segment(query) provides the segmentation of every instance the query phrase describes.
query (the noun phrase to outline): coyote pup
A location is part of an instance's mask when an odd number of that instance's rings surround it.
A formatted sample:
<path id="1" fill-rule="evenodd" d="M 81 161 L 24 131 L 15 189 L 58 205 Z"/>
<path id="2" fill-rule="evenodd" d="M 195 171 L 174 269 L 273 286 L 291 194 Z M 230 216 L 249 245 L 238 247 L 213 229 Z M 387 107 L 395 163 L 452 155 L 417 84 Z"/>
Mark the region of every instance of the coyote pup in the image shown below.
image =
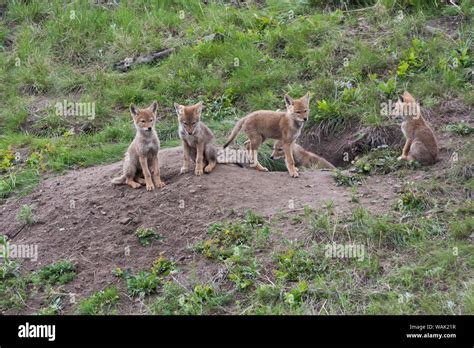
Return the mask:
<path id="1" fill-rule="evenodd" d="M 301 146 L 295 143 L 293 146 L 293 155 L 296 167 L 302 166 L 308 168 L 315 166 L 318 168 L 324 168 L 332 169 L 336 168 L 329 162 L 325 159 L 311 152 L 306 150 Z M 283 141 L 279 140 L 274 143 L 273 147 L 273 151 L 270 158 L 274 160 L 284 157 Z"/>
<path id="2" fill-rule="evenodd" d="M 155 186 L 161 188 L 166 185 L 160 180 L 160 172 L 158 154 L 160 146 L 160 142 L 155 129 L 157 103 L 155 100 L 147 109 L 138 109 L 131 103 L 130 110 L 136 130 L 136 134 L 125 155 L 123 167 L 123 175 L 119 177 L 112 179 L 112 184 L 126 184 L 135 189 L 141 187 L 140 183 L 145 183 L 147 191 L 155 190 Z M 153 182 L 149 168 L 152 168 L 154 183 Z M 140 176 L 144 174 L 144 179 Z"/>
<path id="3" fill-rule="evenodd" d="M 263 142 L 268 138 L 278 140 L 282 140 L 286 163 L 289 173 L 291 177 L 298 177 L 298 171 L 295 165 L 292 149 L 295 141 L 299 136 L 305 121 L 307 121 L 309 113 L 309 103 L 310 97 L 308 93 L 300 99 L 293 100 L 290 96 L 285 95 L 286 112 L 279 112 L 263 110 L 253 112 L 238 121 L 224 147 L 225 148 L 234 141 L 241 129 L 245 132 L 250 142 L 249 150 L 252 161 L 258 171 L 268 171 L 268 169 L 262 166 L 258 161 L 258 149 Z"/>
<path id="4" fill-rule="evenodd" d="M 203 172 L 210 173 L 215 167 L 217 163 L 217 158 L 216 149 L 213 142 L 214 138 L 211 131 L 200 119 L 202 108 L 202 101 L 194 105 L 185 106 L 175 103 L 174 104 L 178 117 L 179 125 L 179 137 L 181 138 L 183 146 L 183 165 L 181 169 L 181 174 L 189 172 L 190 162 L 191 157 L 195 163 L 195 175 L 200 176 Z"/>
<path id="5" fill-rule="evenodd" d="M 416 160 L 425 165 L 434 164 L 438 159 L 438 148 L 437 141 L 433 132 L 422 116 L 418 105 L 412 95 L 408 92 L 404 92 L 395 105 L 392 116 L 401 116 L 403 120 L 401 125 L 401 129 L 406 139 L 402 154 L 397 160 Z"/>

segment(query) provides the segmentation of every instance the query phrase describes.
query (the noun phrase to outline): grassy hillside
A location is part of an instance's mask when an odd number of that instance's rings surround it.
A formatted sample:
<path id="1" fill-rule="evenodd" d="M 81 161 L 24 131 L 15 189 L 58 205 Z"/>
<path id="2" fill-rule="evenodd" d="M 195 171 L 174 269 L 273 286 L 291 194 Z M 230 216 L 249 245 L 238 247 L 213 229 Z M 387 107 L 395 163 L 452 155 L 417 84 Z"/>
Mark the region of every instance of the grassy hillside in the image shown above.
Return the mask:
<path id="1" fill-rule="evenodd" d="M 365 181 L 376 175 L 380 193 L 396 190 L 396 199 L 388 210 L 378 214 L 362 206 L 338 216 L 331 201 L 322 209 L 303 208 L 296 212 L 263 218 L 252 212 L 207 226 L 208 236 L 189 247 L 197 257 L 226 270 L 224 286 L 192 278 L 185 288 L 169 275 L 179 271 L 174 261 L 160 256 L 152 267 L 133 273 L 116 268 L 119 283 L 85 298 L 68 312 L 91 314 L 116 313 L 126 296 L 146 298 L 146 313 L 171 314 L 355 314 L 474 314 L 473 254 L 473 122 L 460 122 L 456 110 L 472 111 L 474 96 L 472 88 L 472 30 L 474 10 L 469 0 L 457 1 L 458 7 L 442 1 L 395 0 L 351 1 L 283 1 L 279 0 L 251 1 L 235 4 L 229 1 L 141 1 L 56 1 L 0 0 L 0 203 L 33 191 L 40 179 L 74 169 L 119 161 L 134 135 L 128 108 L 131 102 L 144 107 L 157 99 L 159 117 L 157 128 L 163 147 L 179 145 L 173 102 L 184 104 L 204 101 L 204 121 L 214 132 L 221 145 L 238 118 L 256 109 L 283 109 L 285 92 L 297 98 L 308 91 L 312 93 L 310 118 L 303 135 L 322 128 L 334 139 L 346 128 L 356 137 L 360 128 L 377 130 L 400 123 L 382 114 L 383 105 L 407 90 L 417 98 L 442 137 L 443 163 L 434 169 L 396 162 L 398 148 L 367 149 L 351 165 L 351 173 L 335 172 L 335 184 L 347 186 L 350 203 L 358 204 Z M 40 314 L 62 313 L 67 297 L 56 296 L 76 274 L 75 265 L 66 260 L 30 273 L 20 271 L 19 265 L 7 264 L 0 269 L 0 311 L 23 311 L 31 297 L 42 297 Z M 362 260 L 325 257 L 324 244 L 364 244 L 369 257 Z M 114 69 L 114 64 L 127 58 L 147 55 L 168 48 L 176 48 L 168 57 L 121 72 Z M 57 103 L 77 102 L 94 104 L 95 114 L 67 115 L 57 113 Z M 27 205 L 16 216 L 25 226 L 34 224 L 34 213 Z M 289 230 L 305 237 L 296 242 L 285 235 Z M 55 279 L 55 274 L 70 274 L 70 279 Z M 390 177 L 398 186 L 381 185 Z M 210 34 L 218 34 L 214 40 L 203 40 Z"/>

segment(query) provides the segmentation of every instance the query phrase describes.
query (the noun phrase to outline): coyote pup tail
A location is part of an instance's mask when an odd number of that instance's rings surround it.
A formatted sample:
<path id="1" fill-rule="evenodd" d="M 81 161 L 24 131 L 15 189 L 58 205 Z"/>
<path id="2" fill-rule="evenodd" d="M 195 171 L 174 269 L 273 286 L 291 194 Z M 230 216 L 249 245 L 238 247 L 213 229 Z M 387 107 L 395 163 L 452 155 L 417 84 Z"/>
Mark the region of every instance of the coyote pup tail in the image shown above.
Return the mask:
<path id="1" fill-rule="evenodd" d="M 328 161 L 322 157 L 321 156 L 317 156 L 317 161 L 319 169 L 320 168 L 335 169 L 335 166 Z"/>
<path id="2" fill-rule="evenodd" d="M 241 119 L 237 122 L 237 123 L 233 129 L 231 134 L 228 140 L 224 145 L 223 148 L 225 148 L 229 146 L 235 139 L 240 131 L 246 118 L 245 117 Z"/>
<path id="3" fill-rule="evenodd" d="M 112 184 L 117 185 L 124 184 L 126 180 L 126 176 L 125 175 L 121 175 L 123 176 L 117 177 L 112 179 L 111 182 Z"/>

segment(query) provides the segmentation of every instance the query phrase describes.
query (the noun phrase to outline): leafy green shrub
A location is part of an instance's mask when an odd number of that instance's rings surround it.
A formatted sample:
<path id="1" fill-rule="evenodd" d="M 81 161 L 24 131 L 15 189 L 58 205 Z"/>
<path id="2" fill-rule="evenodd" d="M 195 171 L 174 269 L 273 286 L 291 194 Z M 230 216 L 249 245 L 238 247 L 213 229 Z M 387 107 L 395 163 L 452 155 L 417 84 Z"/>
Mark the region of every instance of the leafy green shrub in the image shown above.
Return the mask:
<path id="1" fill-rule="evenodd" d="M 172 271 L 176 270 L 176 263 L 173 261 L 168 259 L 161 255 L 153 262 L 153 264 L 151 268 L 151 273 L 161 277 L 165 277 L 169 275 Z"/>
<path id="2" fill-rule="evenodd" d="M 130 295 L 143 297 L 152 293 L 156 292 L 160 281 L 159 277 L 155 274 L 141 270 L 138 274 L 134 276 L 130 276 L 126 278 L 127 284 L 127 288 Z"/>
<path id="3" fill-rule="evenodd" d="M 165 315 L 193 315 L 212 314 L 213 311 L 222 305 L 228 302 L 229 297 L 215 290 L 211 285 L 205 284 L 197 284 L 191 292 L 187 290 L 175 282 L 170 282 L 164 283 L 162 295 L 158 297 L 150 307 L 150 312 L 154 314 Z"/>
<path id="4" fill-rule="evenodd" d="M 327 267 L 326 260 L 321 254 L 320 257 L 303 249 L 297 249 L 291 246 L 284 252 L 276 254 L 275 259 L 277 263 L 277 268 L 275 271 L 277 278 L 292 281 L 311 279 L 319 273 L 325 271 Z"/>
<path id="5" fill-rule="evenodd" d="M 253 285 L 255 280 L 259 274 L 257 260 L 254 258 L 246 256 L 243 256 L 241 251 L 242 247 L 235 247 L 234 251 L 234 255 L 225 260 L 229 272 L 228 275 L 229 280 L 235 284 L 238 290 L 243 290 Z"/>
<path id="6" fill-rule="evenodd" d="M 468 135 L 474 132 L 474 127 L 472 127 L 468 124 L 464 122 L 460 122 L 458 123 L 450 124 L 445 127 L 446 130 L 461 136 Z"/>
<path id="7" fill-rule="evenodd" d="M 60 284 L 62 285 L 68 283 L 76 278 L 76 266 L 71 262 L 66 260 L 62 260 L 43 267 L 39 272 L 39 277 L 41 281 L 47 284 L 52 285 Z"/>
<path id="8" fill-rule="evenodd" d="M 148 228 L 140 227 L 136 230 L 135 234 L 136 234 L 139 240 L 139 241 L 143 246 L 147 246 L 151 244 L 153 240 L 160 240 L 161 236 L 158 234 L 154 228 Z"/>

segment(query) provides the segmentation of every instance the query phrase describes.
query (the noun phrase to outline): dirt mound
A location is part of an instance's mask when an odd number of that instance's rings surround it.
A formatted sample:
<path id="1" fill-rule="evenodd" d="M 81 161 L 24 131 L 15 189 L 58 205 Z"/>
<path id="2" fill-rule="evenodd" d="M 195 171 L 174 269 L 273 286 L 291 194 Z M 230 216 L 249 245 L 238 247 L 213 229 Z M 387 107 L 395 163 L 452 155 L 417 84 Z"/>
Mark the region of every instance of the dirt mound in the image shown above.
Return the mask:
<path id="1" fill-rule="evenodd" d="M 38 244 L 38 262 L 25 260 L 22 265 L 27 269 L 36 270 L 47 264 L 63 259 L 70 259 L 78 264 L 78 278 L 65 286 L 66 290 L 76 294 L 87 295 L 118 281 L 111 272 L 116 266 L 135 270 L 149 268 L 162 251 L 184 267 L 190 262 L 204 263 L 199 268 L 212 275 L 214 265 L 202 259 L 194 260 L 194 254 L 188 247 L 204 237 L 209 226 L 214 222 L 243 215 L 249 208 L 266 217 L 270 217 L 279 212 L 298 211 L 306 205 L 319 209 L 323 203 L 332 200 L 336 211 L 350 211 L 350 189 L 335 186 L 330 172 L 306 170 L 296 180 L 284 172 L 261 173 L 252 168 L 241 168 L 235 165 L 218 165 L 213 173 L 199 177 L 190 174 L 179 175 L 182 153 L 180 147 L 161 151 L 162 179 L 168 184 L 161 190 L 147 192 L 144 187 L 134 190 L 126 186 L 112 186 L 109 180 L 121 172 L 121 163 L 89 168 L 44 180 L 35 192 L 18 200 L 10 199 L 0 208 L 0 217 L 5 233 L 13 237 L 11 242 L 17 244 Z M 148 247 L 142 247 L 134 233 L 139 226 L 154 227 L 163 238 L 161 242 Z M 27 204 L 32 207 L 38 223 L 23 227 L 15 218 L 22 204 Z M 130 252 L 128 257 L 126 251 L 129 247 Z"/>

